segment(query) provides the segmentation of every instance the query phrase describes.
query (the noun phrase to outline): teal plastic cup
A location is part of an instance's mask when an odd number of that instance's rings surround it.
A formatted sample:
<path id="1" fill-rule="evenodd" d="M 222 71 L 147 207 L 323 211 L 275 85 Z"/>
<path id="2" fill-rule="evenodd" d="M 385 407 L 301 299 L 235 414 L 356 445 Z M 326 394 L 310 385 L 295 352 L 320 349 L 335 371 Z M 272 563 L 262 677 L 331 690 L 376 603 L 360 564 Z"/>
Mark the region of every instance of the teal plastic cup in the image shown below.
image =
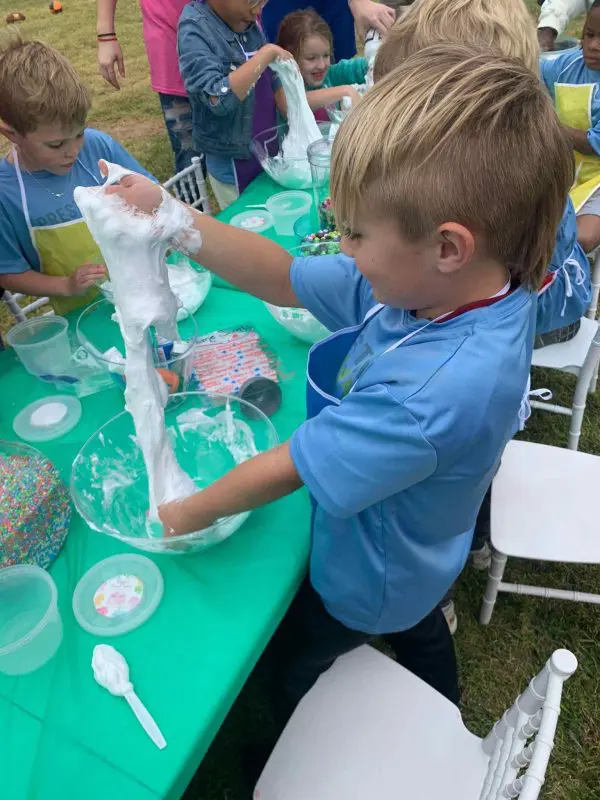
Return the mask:
<path id="1" fill-rule="evenodd" d="M 46 571 L 37 566 L 19 565 L 0 570 L 0 672 L 10 675 L 22 675 L 38 669 L 51 659 L 57 650 L 62 640 L 62 623 L 57 605 L 57 591 L 55 583 Z"/>

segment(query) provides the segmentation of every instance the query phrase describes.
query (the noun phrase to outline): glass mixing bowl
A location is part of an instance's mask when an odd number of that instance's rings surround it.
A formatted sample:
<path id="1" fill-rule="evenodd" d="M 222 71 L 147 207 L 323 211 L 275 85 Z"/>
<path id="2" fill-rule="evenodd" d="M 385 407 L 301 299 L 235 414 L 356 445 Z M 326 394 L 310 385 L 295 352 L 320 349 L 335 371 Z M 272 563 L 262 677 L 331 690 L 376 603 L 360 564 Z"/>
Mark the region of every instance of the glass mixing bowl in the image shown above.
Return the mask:
<path id="1" fill-rule="evenodd" d="M 284 159 L 280 154 L 282 142 L 288 131 L 287 123 L 283 123 L 260 132 L 252 140 L 250 146 L 251 150 L 265 171 L 271 178 L 282 186 L 289 189 L 306 189 L 312 187 L 312 176 L 307 154 L 302 158 Z M 322 137 L 327 137 L 331 126 L 331 122 L 322 122 L 318 124 Z"/>
<path id="2" fill-rule="evenodd" d="M 100 427 L 83 446 L 74 461 L 71 474 L 71 493 L 76 509 L 91 528 L 114 537 L 139 550 L 156 553 L 179 554 L 203 550 L 229 538 L 249 516 L 248 512 L 221 519 L 208 528 L 181 536 L 164 537 L 160 523 L 148 521 L 149 496 L 147 474 L 141 451 L 137 443 L 132 418 L 128 412 L 122 412 Z M 174 396 L 179 402 L 165 411 L 165 423 L 178 463 L 200 490 L 212 484 L 241 462 L 278 444 L 278 436 L 272 423 L 257 407 L 234 396 L 190 392 Z"/>

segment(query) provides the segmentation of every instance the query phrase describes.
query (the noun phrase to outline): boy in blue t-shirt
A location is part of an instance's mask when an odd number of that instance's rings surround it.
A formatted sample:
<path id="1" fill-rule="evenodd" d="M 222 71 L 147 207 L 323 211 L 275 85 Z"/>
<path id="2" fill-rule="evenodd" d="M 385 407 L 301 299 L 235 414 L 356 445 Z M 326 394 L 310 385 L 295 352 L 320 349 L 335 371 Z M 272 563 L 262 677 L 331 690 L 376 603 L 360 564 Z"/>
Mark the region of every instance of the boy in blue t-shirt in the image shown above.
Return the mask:
<path id="1" fill-rule="evenodd" d="M 380 634 L 391 644 L 399 661 L 456 703 L 458 683 L 452 640 L 438 603 L 461 571 L 469 551 L 476 517 L 505 445 L 514 434 L 528 380 L 536 318 L 537 289 L 542 280 L 573 177 L 572 156 L 540 79 L 519 62 L 468 46 L 440 45 L 416 53 L 365 96 L 342 125 L 334 143 L 331 171 L 331 195 L 343 238 L 344 255 L 294 259 L 274 242 L 194 213 L 194 224 L 202 236 L 201 263 L 239 287 L 275 305 L 306 307 L 335 334 L 313 347 L 308 360 L 307 391 L 308 418 L 285 443 L 244 463 L 201 493 L 159 509 L 166 535 L 202 529 L 220 518 L 269 503 L 306 485 L 313 503 L 310 573 L 277 637 L 280 671 L 274 683 L 281 723 L 317 678 L 339 655 Z M 151 211 L 161 200 L 158 190 L 142 177 L 130 176 L 115 191 L 143 211 Z"/>
<path id="2" fill-rule="evenodd" d="M 97 284 L 106 277 L 101 255 L 73 198 L 75 186 L 92 186 L 103 182 L 98 166 L 98 159 L 105 159 L 151 177 L 125 150 L 108 135 L 84 126 L 90 107 L 90 97 L 75 70 L 61 54 L 41 42 L 25 42 L 14 35 L 0 49 L 0 132 L 13 144 L 10 154 L 0 161 L 0 287 L 27 295 L 49 296 L 57 313 L 64 313 L 93 299 Z"/>

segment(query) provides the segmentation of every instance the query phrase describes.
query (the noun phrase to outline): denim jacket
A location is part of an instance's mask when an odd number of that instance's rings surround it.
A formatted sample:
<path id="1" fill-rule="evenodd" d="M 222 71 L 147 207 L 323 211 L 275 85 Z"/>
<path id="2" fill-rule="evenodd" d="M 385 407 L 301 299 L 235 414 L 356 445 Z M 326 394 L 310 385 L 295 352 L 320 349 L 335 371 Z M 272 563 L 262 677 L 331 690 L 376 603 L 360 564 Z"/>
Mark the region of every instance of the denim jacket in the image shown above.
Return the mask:
<path id="1" fill-rule="evenodd" d="M 258 25 L 252 24 L 243 34 L 237 34 L 216 14 L 206 4 L 194 1 L 184 7 L 178 26 L 178 49 L 180 70 L 192 108 L 194 148 L 206 154 L 225 156 L 233 158 L 249 158 L 254 108 L 254 90 L 242 102 L 231 90 L 229 76 L 234 69 L 245 63 L 246 59 L 245 53 L 254 53 L 267 42 Z M 218 98 L 216 104 L 210 98 Z"/>

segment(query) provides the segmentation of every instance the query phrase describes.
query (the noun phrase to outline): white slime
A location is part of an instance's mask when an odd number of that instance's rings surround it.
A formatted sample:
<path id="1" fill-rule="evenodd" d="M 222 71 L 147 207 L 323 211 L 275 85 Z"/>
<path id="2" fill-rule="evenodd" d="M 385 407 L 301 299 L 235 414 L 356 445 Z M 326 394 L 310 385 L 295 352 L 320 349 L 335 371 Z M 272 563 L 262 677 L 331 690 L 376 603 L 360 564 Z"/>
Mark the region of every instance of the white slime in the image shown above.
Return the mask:
<path id="1" fill-rule="evenodd" d="M 286 95 L 288 120 L 288 131 L 282 143 L 280 153 L 262 166 L 276 180 L 289 188 L 305 188 L 311 186 L 311 174 L 307 154 L 308 146 L 323 136 L 309 106 L 303 79 L 296 62 L 292 60 L 277 60 L 270 66 L 280 79 Z"/>
<path id="2" fill-rule="evenodd" d="M 165 262 L 166 249 L 173 240 L 184 238 L 197 250 L 200 246 L 200 235 L 193 230 L 193 220 L 189 210 L 163 190 L 163 201 L 153 216 L 136 214 L 117 194 L 106 194 L 106 187 L 132 172 L 110 163 L 107 184 L 99 187 L 77 187 L 74 196 L 92 235 L 102 251 L 110 278 L 118 320 L 126 349 L 125 375 L 126 379 L 125 404 L 133 419 L 138 443 L 143 455 L 149 482 L 150 518 L 157 519 L 159 505 L 191 495 L 195 490 L 194 481 L 179 467 L 165 429 L 164 412 L 168 394 L 167 388 L 154 367 L 152 349 L 147 332 L 152 325 L 159 336 L 171 341 L 178 339 L 176 323 L 178 304 L 169 283 Z"/>

